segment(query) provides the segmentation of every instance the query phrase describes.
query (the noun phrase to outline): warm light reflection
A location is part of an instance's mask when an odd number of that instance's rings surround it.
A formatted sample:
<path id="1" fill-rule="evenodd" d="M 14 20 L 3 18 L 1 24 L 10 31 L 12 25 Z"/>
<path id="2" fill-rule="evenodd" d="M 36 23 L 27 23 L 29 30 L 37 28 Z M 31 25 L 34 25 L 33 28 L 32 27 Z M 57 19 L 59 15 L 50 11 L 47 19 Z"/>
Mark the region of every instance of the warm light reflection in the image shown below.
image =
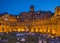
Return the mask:
<path id="1" fill-rule="evenodd" d="M 25 32 L 29 31 L 28 27 L 27 29 L 26 27 Z"/>
<path id="2" fill-rule="evenodd" d="M 51 30 L 49 28 L 47 33 L 50 33 Z"/>
<path id="3" fill-rule="evenodd" d="M 0 29 L 0 32 L 2 32 L 2 29 Z"/>
<path id="4" fill-rule="evenodd" d="M 11 28 L 10 27 L 9 32 L 12 32 Z"/>
<path id="5" fill-rule="evenodd" d="M 42 32 L 42 29 L 40 27 L 40 32 Z"/>
<path id="6" fill-rule="evenodd" d="M 43 28 L 43 32 L 46 33 L 47 29 Z"/>
<path id="7" fill-rule="evenodd" d="M 35 32 L 38 32 L 38 29 L 36 27 Z"/>
<path id="8" fill-rule="evenodd" d="M 55 29 L 52 29 L 52 34 L 56 34 Z"/>
<path id="9" fill-rule="evenodd" d="M 31 29 L 31 32 L 34 32 L 34 29 Z"/>
<path id="10" fill-rule="evenodd" d="M 13 29 L 13 31 L 18 31 L 15 29 Z"/>
<path id="11" fill-rule="evenodd" d="M 23 27 L 21 30 L 21 31 L 25 31 Z"/>
<path id="12" fill-rule="evenodd" d="M 18 29 L 16 30 L 19 32 L 22 30 Z"/>

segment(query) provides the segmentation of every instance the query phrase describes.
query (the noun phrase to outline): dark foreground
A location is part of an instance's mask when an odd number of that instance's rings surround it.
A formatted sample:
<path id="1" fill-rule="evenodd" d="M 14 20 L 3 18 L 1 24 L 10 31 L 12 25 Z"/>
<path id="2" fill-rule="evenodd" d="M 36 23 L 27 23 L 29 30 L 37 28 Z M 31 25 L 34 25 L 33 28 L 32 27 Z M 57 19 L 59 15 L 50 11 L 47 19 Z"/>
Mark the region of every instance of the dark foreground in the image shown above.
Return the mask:
<path id="1" fill-rule="evenodd" d="M 13 32 L 9 33 L 0 33 L 0 43 L 60 43 L 60 37 L 53 37 L 55 38 L 50 37 L 50 35 L 49 34 L 37 33 L 24 32 Z"/>

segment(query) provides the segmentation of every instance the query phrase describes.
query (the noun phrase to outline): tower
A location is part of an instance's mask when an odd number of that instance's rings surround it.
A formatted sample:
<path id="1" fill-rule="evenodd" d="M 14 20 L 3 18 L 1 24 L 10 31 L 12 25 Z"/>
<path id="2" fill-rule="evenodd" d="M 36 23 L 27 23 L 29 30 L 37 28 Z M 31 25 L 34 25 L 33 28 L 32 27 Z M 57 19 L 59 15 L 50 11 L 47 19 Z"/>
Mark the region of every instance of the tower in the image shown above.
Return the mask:
<path id="1" fill-rule="evenodd" d="M 30 12 L 34 12 L 34 6 L 32 4 L 30 7 Z"/>
<path id="2" fill-rule="evenodd" d="M 59 6 L 55 8 L 55 16 L 60 15 L 60 6 Z"/>

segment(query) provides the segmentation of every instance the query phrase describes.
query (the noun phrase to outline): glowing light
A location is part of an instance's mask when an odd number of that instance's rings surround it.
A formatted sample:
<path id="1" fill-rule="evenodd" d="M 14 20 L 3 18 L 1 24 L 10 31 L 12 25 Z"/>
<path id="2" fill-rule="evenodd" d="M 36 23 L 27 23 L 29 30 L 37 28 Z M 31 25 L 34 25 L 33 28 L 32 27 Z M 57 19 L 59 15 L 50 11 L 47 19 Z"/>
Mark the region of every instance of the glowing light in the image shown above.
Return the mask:
<path id="1" fill-rule="evenodd" d="M 34 29 L 31 29 L 31 32 L 34 32 Z"/>
<path id="2" fill-rule="evenodd" d="M 35 31 L 38 32 L 38 29 L 36 27 Z"/>
<path id="3" fill-rule="evenodd" d="M 20 32 L 22 30 L 19 29 L 16 31 Z"/>
<path id="4" fill-rule="evenodd" d="M 48 33 L 50 33 L 50 29 L 48 29 Z"/>
<path id="5" fill-rule="evenodd" d="M 42 32 L 42 29 L 40 29 L 40 32 Z"/>
<path id="6" fill-rule="evenodd" d="M 56 34 L 55 30 L 52 30 L 52 34 Z"/>
<path id="7" fill-rule="evenodd" d="M 21 31 L 26 31 L 23 29 L 21 29 Z"/>
<path id="8" fill-rule="evenodd" d="M 51 35 L 50 37 L 53 38 L 55 37 Z"/>

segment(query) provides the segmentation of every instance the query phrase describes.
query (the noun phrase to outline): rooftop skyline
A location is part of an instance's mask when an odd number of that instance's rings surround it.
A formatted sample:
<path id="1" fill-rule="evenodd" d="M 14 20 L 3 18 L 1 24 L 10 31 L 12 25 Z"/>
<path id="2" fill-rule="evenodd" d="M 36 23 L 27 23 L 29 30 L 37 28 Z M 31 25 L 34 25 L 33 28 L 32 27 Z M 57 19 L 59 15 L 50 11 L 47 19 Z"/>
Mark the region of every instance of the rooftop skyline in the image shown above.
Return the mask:
<path id="1" fill-rule="evenodd" d="M 30 6 L 33 5 L 34 5 L 35 12 L 36 11 L 42 11 L 40 10 L 44 11 L 48 11 L 55 12 L 55 8 L 58 6 L 60 6 L 60 0 L 0 0 L 0 13 L 7 12 L 10 14 L 18 15 L 19 13 L 24 12 L 29 12 L 30 10 Z"/>

